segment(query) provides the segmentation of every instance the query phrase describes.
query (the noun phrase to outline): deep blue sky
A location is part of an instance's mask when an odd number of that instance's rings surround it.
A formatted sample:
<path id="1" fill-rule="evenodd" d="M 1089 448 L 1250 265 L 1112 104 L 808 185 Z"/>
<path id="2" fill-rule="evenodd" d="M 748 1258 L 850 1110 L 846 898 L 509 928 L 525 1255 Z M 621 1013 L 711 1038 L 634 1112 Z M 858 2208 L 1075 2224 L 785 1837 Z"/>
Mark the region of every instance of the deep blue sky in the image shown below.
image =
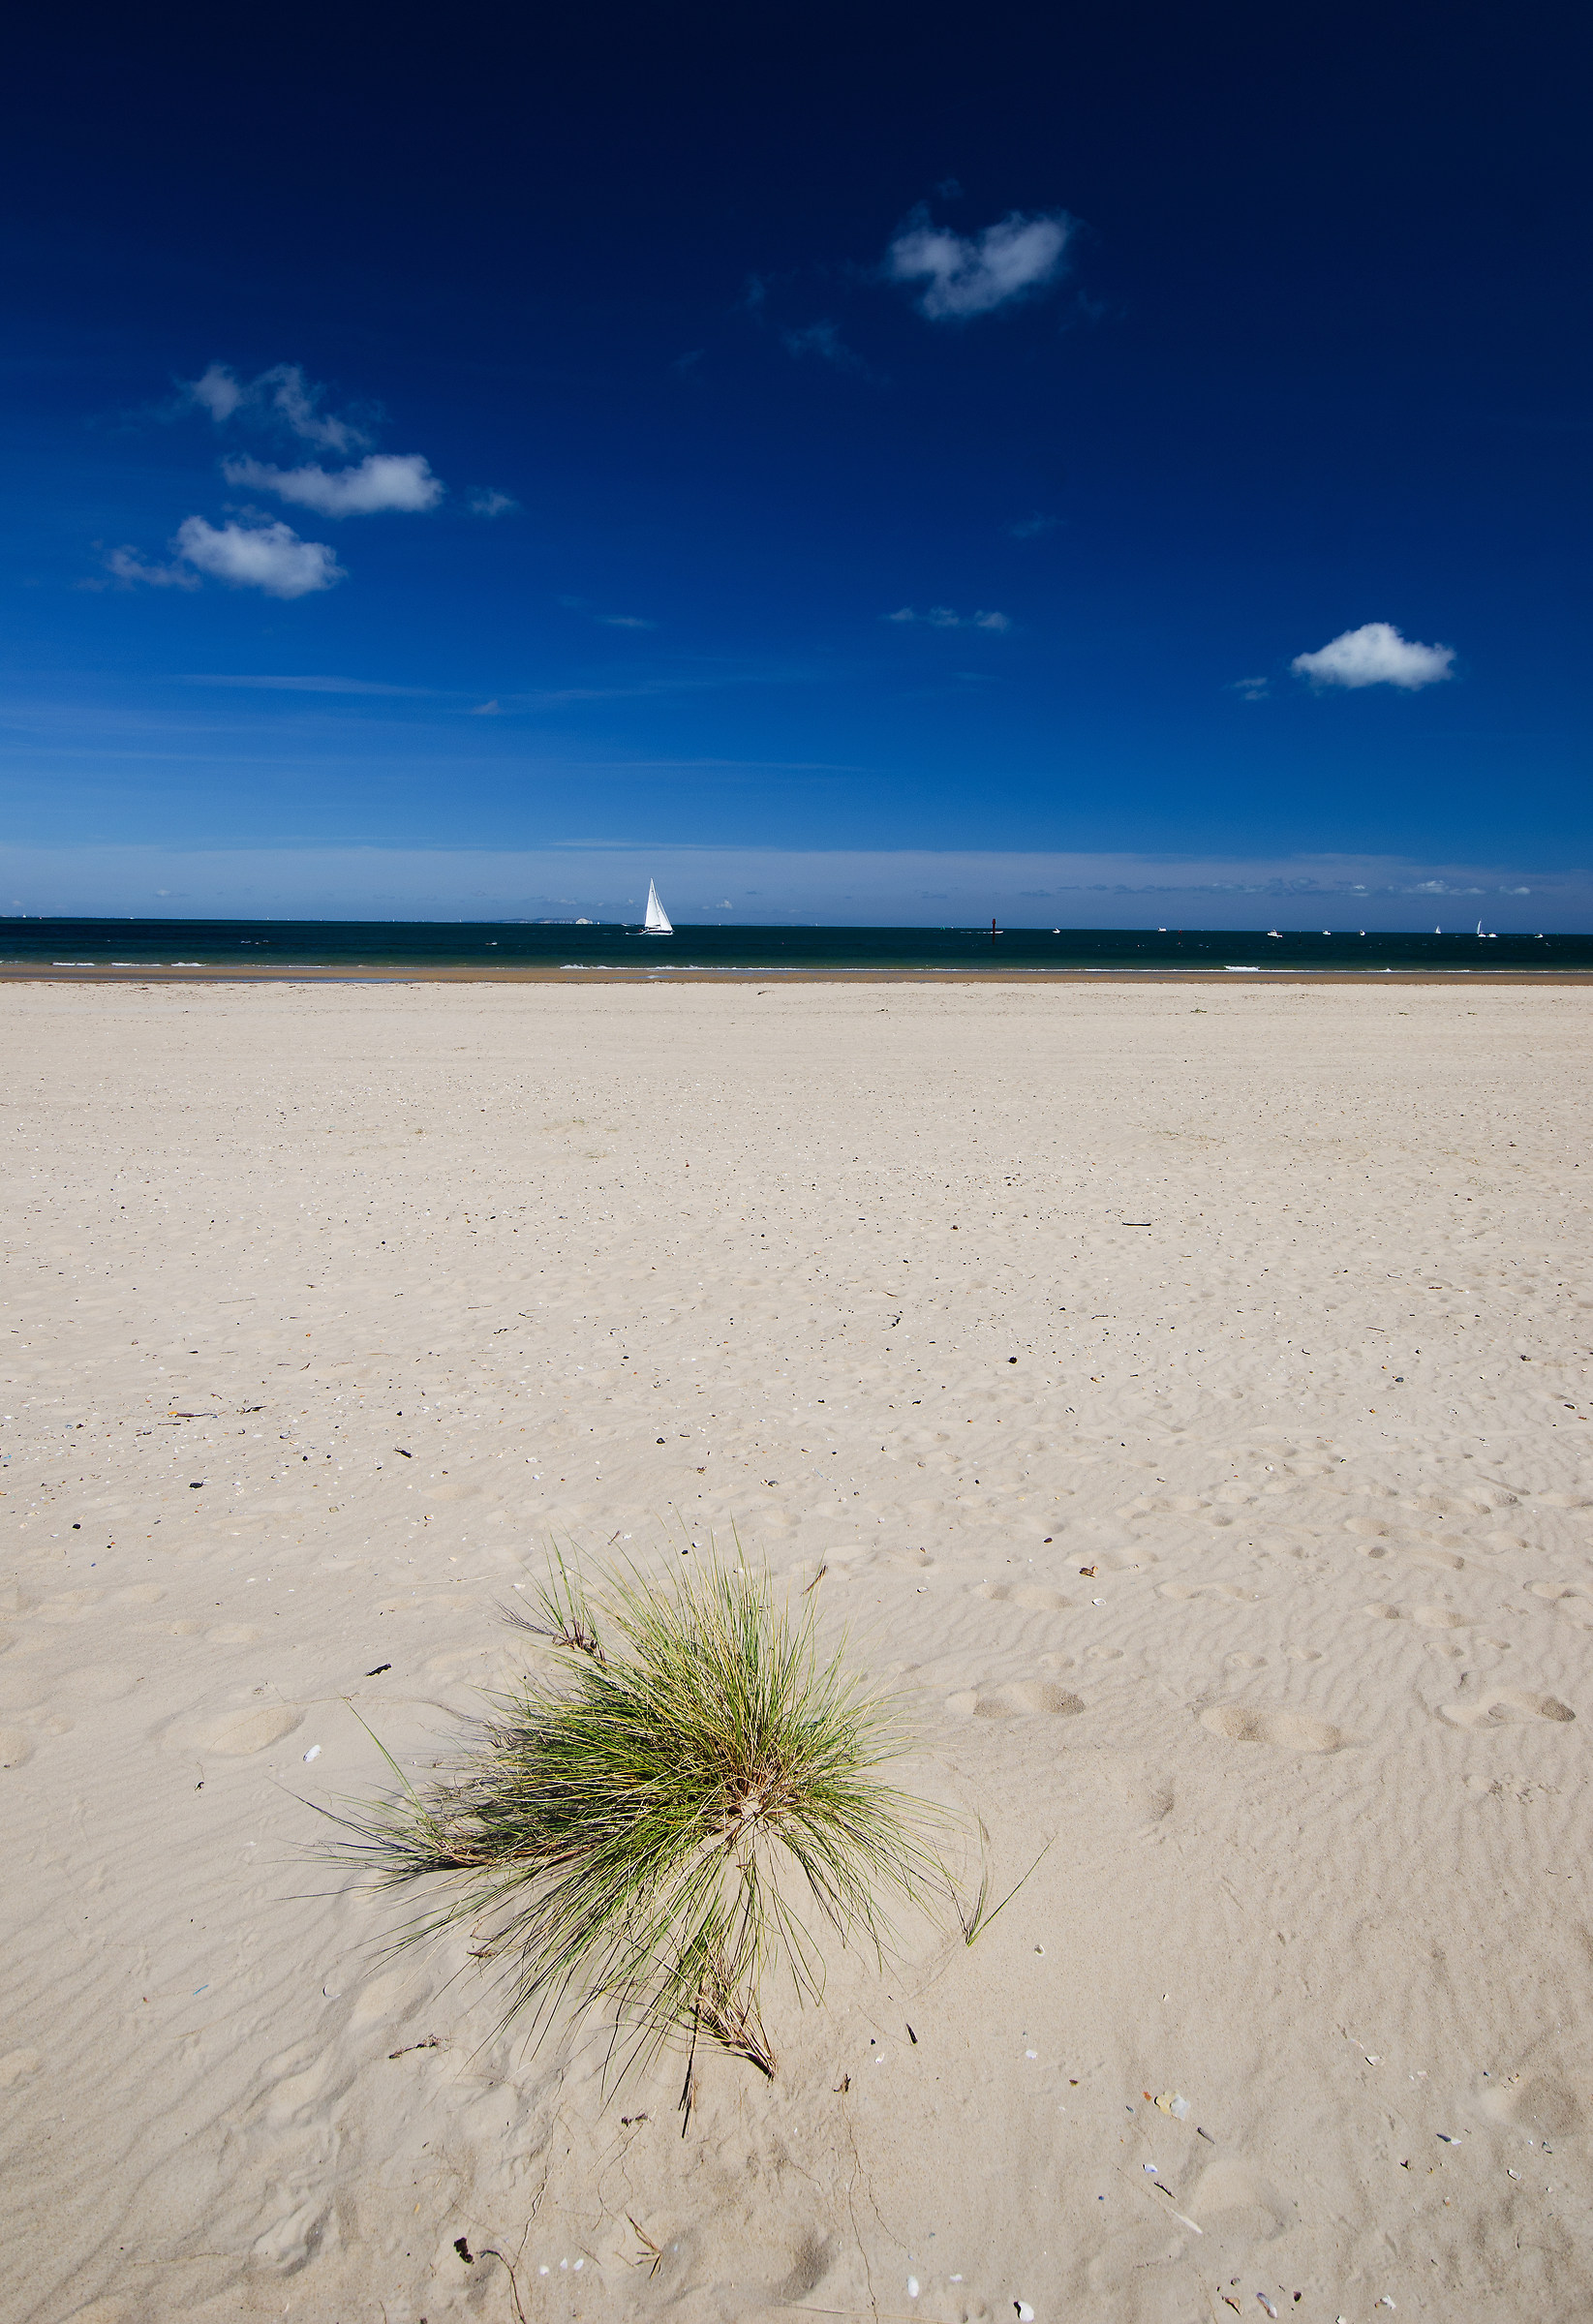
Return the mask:
<path id="1" fill-rule="evenodd" d="M 278 11 L 266 18 L 68 8 L 13 52 L 4 143 L 6 269 L 2 908 L 223 909 L 269 864 L 255 908 L 622 906 L 650 867 L 745 916 L 941 918 L 946 895 L 1026 918 L 1153 923 L 1204 893 L 1190 918 L 1267 925 L 1292 881 L 1309 922 L 1425 925 L 1447 889 L 1500 926 L 1593 926 L 1588 755 L 1590 370 L 1585 29 L 1570 8 L 836 6 Z M 321 470 L 294 489 L 334 501 L 368 455 L 418 456 L 445 490 L 429 509 L 342 515 L 282 496 L 272 473 Z M 1345 686 L 1290 664 L 1374 622 L 1453 657 L 1389 665 L 1427 683 Z M 981 234 L 1018 215 L 1017 294 L 1000 300 Z M 890 277 L 927 215 L 951 282 Z M 183 387 L 207 376 L 250 392 L 220 421 Z M 331 581 L 286 597 L 227 576 L 251 556 L 277 582 Z"/>

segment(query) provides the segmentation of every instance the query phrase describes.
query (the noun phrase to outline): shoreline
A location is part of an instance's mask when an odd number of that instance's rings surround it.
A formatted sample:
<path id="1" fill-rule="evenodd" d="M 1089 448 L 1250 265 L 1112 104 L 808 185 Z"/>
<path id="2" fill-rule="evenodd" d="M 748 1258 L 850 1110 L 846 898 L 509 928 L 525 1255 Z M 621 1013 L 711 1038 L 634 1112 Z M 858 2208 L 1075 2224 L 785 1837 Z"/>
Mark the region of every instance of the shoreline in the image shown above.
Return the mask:
<path id="1" fill-rule="evenodd" d="M 331 985 L 401 984 L 592 986 L 703 985 L 767 980 L 786 985 L 951 985 L 1213 984 L 1235 973 L 1271 987 L 1283 985 L 1453 987 L 1464 979 L 1499 986 L 1549 989 L 1593 985 L 1593 969 L 1362 969 L 1238 966 L 1025 968 L 789 968 L 778 966 L 591 967 L 363 966 L 352 969 L 308 963 L 298 967 L 121 965 L 50 966 L 0 962 L 0 985 L 100 984 L 140 987 L 152 984 Z"/>

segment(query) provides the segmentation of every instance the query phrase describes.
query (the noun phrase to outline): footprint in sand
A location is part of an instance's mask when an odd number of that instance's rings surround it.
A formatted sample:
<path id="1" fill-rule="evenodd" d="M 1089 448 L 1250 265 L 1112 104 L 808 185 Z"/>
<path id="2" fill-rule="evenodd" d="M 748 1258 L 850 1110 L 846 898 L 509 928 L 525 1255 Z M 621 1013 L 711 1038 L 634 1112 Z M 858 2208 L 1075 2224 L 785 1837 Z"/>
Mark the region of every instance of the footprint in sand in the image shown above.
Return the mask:
<path id="1" fill-rule="evenodd" d="M 115 1700 L 133 1692 L 139 1682 L 137 1674 L 117 1666 L 89 1666 L 68 1672 L 58 1682 L 61 1692 L 80 1702 Z"/>
<path id="2" fill-rule="evenodd" d="M 162 1738 L 188 1752 L 204 1752 L 226 1757 L 248 1756 L 278 1742 L 299 1725 L 304 1714 L 297 1705 L 276 1702 L 257 1704 L 233 1711 L 171 1724 Z"/>
<path id="3" fill-rule="evenodd" d="M 1244 1669 L 1253 1669 L 1265 1667 L 1268 1658 L 1264 1656 L 1242 1651 L 1229 1654 L 1225 1659 L 1225 1667 L 1230 1668 Z"/>
<path id="4" fill-rule="evenodd" d="M 1200 1714 L 1200 1724 L 1212 1733 L 1230 1741 L 1266 1744 L 1288 1750 L 1319 1753 L 1333 1752 L 1350 1744 L 1354 1740 L 1347 1732 L 1328 1723 L 1300 1714 L 1233 1704 L 1211 1706 Z"/>
<path id="5" fill-rule="evenodd" d="M 1552 2074 L 1526 2072 L 1493 2085 L 1481 2095 L 1481 2110 L 1490 2120 L 1513 2126 L 1534 2129 L 1550 2137 L 1569 2136 L 1582 2126 L 1586 2111 L 1572 2088 Z"/>
<path id="6" fill-rule="evenodd" d="M 1258 1603 L 1260 1594 L 1230 1583 L 1188 1584 L 1169 1581 L 1157 1585 L 1158 1594 L 1176 1602 L 1187 1602 L 1205 1596 L 1247 1603 Z"/>
<path id="7" fill-rule="evenodd" d="M 1296 2209 L 1263 2174 L 1237 2158 L 1222 2157 L 1207 2165 L 1185 2199 L 1190 2211 L 1209 2234 L 1215 2232 L 1231 2245 L 1246 2247 L 1282 2236 L 1296 2223 Z"/>
<path id="8" fill-rule="evenodd" d="M 1049 1681 L 1017 1681 L 992 1689 L 965 1690 L 948 1697 L 948 1708 L 961 1715 L 991 1719 L 1005 1719 L 1040 1714 L 1066 1716 L 1081 1714 L 1088 1706 L 1082 1697 Z"/>
<path id="9" fill-rule="evenodd" d="M 1434 1605 L 1423 1605 L 1411 1609 L 1410 1618 L 1419 1626 L 1429 1629 L 1451 1630 L 1473 1627 L 1477 1618 L 1464 1616 L 1448 1607 Z M 1392 1604 L 1373 1602 L 1362 1609 L 1371 1617 L 1392 1621 L 1404 1619 L 1404 1609 Z"/>
<path id="10" fill-rule="evenodd" d="M 17 1768 L 24 1764 L 32 1755 L 32 1740 L 25 1730 L 8 1727 L 0 1728 L 0 1769 Z"/>
<path id="11" fill-rule="evenodd" d="M 1496 1688 L 1486 1691 L 1474 1703 L 1441 1705 L 1438 1716 L 1450 1724 L 1470 1730 L 1541 1721 L 1566 1724 L 1575 1720 L 1575 1710 L 1555 1697 L 1511 1688 Z"/>
<path id="12" fill-rule="evenodd" d="M 1576 1586 L 1546 1582 L 1540 1582 L 1529 1585 L 1533 1595 L 1553 1604 L 1557 1611 L 1576 1627 L 1584 1630 L 1593 1630 L 1593 1599 L 1586 1591 Z"/>
<path id="13" fill-rule="evenodd" d="M 1074 1603 L 1061 1593 L 1042 1585 L 1002 1582 L 975 1584 L 972 1594 L 992 1602 L 1014 1605 L 1033 1610 L 1055 1611 L 1066 1607 Z"/>
<path id="14" fill-rule="evenodd" d="M 1466 1560 L 1459 1554 L 1437 1549 L 1414 1548 L 1399 1544 L 1394 1544 L 1408 1562 L 1431 1569 L 1458 1571 L 1463 1569 Z M 1379 1559 L 1389 1555 L 1389 1547 L 1380 1542 L 1359 1546 L 1357 1553 L 1369 1559 Z"/>

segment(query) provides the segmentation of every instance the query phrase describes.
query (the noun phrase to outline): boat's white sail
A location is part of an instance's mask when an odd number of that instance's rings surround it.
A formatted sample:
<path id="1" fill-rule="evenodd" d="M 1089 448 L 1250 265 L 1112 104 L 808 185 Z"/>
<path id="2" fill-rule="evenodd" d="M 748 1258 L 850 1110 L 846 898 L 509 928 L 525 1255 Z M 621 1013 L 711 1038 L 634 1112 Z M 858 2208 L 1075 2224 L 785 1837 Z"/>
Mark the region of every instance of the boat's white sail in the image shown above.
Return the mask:
<path id="1" fill-rule="evenodd" d="M 647 933 L 667 934 L 673 933 L 672 925 L 659 901 L 655 884 L 650 880 L 649 893 L 644 926 Z"/>

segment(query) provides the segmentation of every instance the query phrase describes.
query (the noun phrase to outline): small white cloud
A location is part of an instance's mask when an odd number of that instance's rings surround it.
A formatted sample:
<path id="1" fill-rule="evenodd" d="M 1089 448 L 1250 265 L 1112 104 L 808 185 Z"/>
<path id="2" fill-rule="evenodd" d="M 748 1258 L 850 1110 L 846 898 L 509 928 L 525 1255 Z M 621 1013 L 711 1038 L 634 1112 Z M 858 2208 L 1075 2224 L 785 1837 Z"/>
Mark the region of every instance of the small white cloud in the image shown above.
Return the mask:
<path id="1" fill-rule="evenodd" d="M 1244 701 L 1256 701 L 1268 698 L 1271 686 L 1267 677 L 1259 676 L 1241 679 L 1230 683 L 1229 690 L 1236 691 Z"/>
<path id="2" fill-rule="evenodd" d="M 1035 512 L 1026 517 L 1012 521 L 1006 529 L 1010 536 L 1019 539 L 1037 537 L 1057 528 L 1059 521 L 1057 517 L 1039 512 Z"/>
<path id="3" fill-rule="evenodd" d="M 905 626 L 924 626 L 941 629 L 976 628 L 996 632 L 1007 631 L 1011 627 L 1011 616 L 996 610 L 980 610 L 965 618 L 950 607 L 937 604 L 921 613 L 911 606 L 904 606 L 882 618 L 894 624 Z"/>
<path id="4" fill-rule="evenodd" d="M 140 584 L 156 587 L 197 588 L 200 585 L 196 574 L 177 566 L 151 566 L 129 545 L 112 550 L 105 560 L 107 568 L 116 579 L 129 586 Z"/>
<path id="5" fill-rule="evenodd" d="M 1290 666 L 1296 674 L 1317 685 L 1357 688 L 1384 683 L 1412 691 L 1453 676 L 1454 648 L 1407 641 L 1394 625 L 1376 621 L 1340 634 L 1320 650 L 1296 656 Z"/>
<path id="6" fill-rule="evenodd" d="M 271 408 L 298 437 L 337 453 L 345 453 L 370 441 L 364 432 L 350 422 L 319 410 L 324 389 L 308 383 L 300 365 L 281 364 L 260 375 L 252 384 L 252 392 L 268 392 Z"/>
<path id="7" fill-rule="evenodd" d="M 283 521 L 247 527 L 231 521 L 217 529 L 200 516 L 191 516 L 180 526 L 172 543 L 178 558 L 200 571 L 234 586 L 259 588 L 272 596 L 288 599 L 331 588 L 346 576 L 329 545 L 303 540 Z"/>
<path id="8" fill-rule="evenodd" d="M 343 455 L 368 443 L 370 438 L 356 424 L 321 410 L 324 389 L 308 382 L 300 365 L 284 363 L 274 366 L 245 383 L 229 365 L 213 361 L 198 381 L 186 384 L 190 401 L 208 412 L 219 425 L 245 409 L 271 415 L 303 440 Z"/>
<path id="9" fill-rule="evenodd" d="M 1073 222 L 1060 212 L 1028 217 L 1018 212 L 973 235 L 962 235 L 933 223 L 926 208 L 915 209 L 887 250 L 883 268 L 889 280 L 925 285 L 916 302 L 920 313 L 932 321 L 964 321 L 1039 293 L 1056 282 L 1062 269 Z"/>
<path id="10" fill-rule="evenodd" d="M 483 717 L 495 717 L 505 715 L 497 698 L 493 698 L 473 708 L 469 715 Z"/>
<path id="11" fill-rule="evenodd" d="M 188 394 L 194 403 L 208 411 L 214 420 L 220 423 L 231 416 L 245 399 L 246 390 L 229 365 L 212 362 L 200 379 L 188 384 Z"/>
<path id="12" fill-rule="evenodd" d="M 657 622 L 649 618 L 625 615 L 597 615 L 596 619 L 600 625 L 630 630 L 651 630 L 658 627 Z"/>
<path id="13" fill-rule="evenodd" d="M 333 517 L 384 512 L 424 512 L 436 506 L 445 489 L 423 455 L 371 454 L 354 466 L 331 473 L 314 463 L 287 472 L 250 458 L 233 458 L 224 462 L 224 474 L 230 483 L 273 492 L 280 498 Z"/>
<path id="14" fill-rule="evenodd" d="M 470 494 L 468 505 L 472 513 L 488 518 L 492 518 L 517 511 L 520 505 L 512 496 L 493 488 L 478 488 Z"/>

